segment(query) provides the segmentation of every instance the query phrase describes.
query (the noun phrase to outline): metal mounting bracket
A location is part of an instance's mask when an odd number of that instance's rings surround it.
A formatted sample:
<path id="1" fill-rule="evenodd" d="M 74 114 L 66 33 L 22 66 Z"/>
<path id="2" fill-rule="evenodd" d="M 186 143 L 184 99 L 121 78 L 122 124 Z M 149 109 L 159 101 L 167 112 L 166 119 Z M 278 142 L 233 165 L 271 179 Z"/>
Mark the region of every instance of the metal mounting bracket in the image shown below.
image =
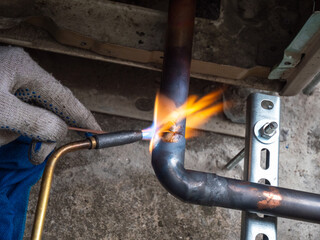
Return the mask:
<path id="1" fill-rule="evenodd" d="M 249 97 L 247 105 L 246 141 L 245 150 L 244 179 L 251 182 L 269 184 L 273 186 L 278 186 L 278 174 L 279 152 L 280 106 L 280 99 L 278 96 L 274 96 L 258 93 L 254 93 Z M 258 235 L 262 236 L 263 240 L 277 240 L 277 218 L 270 216 L 262 216 L 255 213 L 247 212 L 242 212 L 241 240 L 255 240 Z M 275 128 L 268 138 L 263 132 L 269 124 L 273 125 L 270 127 Z"/>

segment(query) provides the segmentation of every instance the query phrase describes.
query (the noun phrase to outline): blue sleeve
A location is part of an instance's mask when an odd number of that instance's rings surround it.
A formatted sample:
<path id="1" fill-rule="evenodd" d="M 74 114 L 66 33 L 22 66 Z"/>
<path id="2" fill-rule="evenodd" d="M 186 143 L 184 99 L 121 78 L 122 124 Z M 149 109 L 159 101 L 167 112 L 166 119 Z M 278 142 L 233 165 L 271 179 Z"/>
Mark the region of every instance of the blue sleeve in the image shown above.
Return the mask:
<path id="1" fill-rule="evenodd" d="M 34 165 L 29 162 L 28 157 L 28 150 L 31 143 L 31 139 L 25 137 L 21 137 L 16 140 L 4 146 L 0 147 L 0 240 L 19 240 L 23 238 L 27 210 L 29 197 L 30 188 L 41 178 L 46 162 L 39 165 Z"/>

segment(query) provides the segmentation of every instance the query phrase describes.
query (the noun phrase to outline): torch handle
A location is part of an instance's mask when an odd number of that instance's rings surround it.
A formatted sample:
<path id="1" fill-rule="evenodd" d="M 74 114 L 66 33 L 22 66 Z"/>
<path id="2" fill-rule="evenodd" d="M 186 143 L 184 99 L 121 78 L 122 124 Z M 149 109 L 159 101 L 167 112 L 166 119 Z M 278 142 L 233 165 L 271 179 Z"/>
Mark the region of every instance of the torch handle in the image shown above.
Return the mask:
<path id="1" fill-rule="evenodd" d="M 117 132 L 102 134 L 96 135 L 91 137 L 91 140 L 93 137 L 96 142 L 96 146 L 92 148 L 99 149 L 106 148 L 116 146 L 123 145 L 131 143 L 142 140 L 143 134 L 142 136 L 142 131 L 119 131 L 121 132 Z"/>

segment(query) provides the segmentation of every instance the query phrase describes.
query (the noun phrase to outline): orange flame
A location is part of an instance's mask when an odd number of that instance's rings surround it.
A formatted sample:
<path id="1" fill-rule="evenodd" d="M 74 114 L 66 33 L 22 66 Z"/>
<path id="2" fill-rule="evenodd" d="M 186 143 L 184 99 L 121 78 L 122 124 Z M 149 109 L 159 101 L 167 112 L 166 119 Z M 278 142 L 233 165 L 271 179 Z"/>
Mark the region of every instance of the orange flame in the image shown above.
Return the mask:
<path id="1" fill-rule="evenodd" d="M 193 95 L 188 98 L 185 104 L 179 107 L 176 107 L 173 101 L 165 96 L 158 93 L 155 100 L 154 114 L 154 118 L 153 127 L 148 129 L 144 130 L 145 132 L 149 131 L 153 131 L 149 149 L 151 153 L 152 149 L 153 150 L 155 142 L 155 138 L 157 138 L 164 132 L 170 132 L 170 128 L 171 128 L 177 123 L 186 118 L 186 126 L 185 137 L 189 138 L 193 137 L 197 135 L 197 133 L 194 129 L 202 125 L 208 121 L 210 117 L 222 111 L 223 107 L 223 102 L 217 103 L 222 93 L 222 90 L 211 93 L 201 98 L 197 96 Z"/>

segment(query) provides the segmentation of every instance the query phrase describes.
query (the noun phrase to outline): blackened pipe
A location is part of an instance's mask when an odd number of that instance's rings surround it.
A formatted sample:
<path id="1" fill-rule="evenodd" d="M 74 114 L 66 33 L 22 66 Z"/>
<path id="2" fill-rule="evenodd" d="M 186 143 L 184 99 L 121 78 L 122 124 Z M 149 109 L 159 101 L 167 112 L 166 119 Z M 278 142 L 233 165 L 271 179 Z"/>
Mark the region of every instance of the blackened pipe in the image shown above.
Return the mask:
<path id="1" fill-rule="evenodd" d="M 257 212 L 265 214 L 320 223 L 320 195 L 281 188 L 221 177 L 215 174 L 192 171 L 184 169 L 185 140 L 184 135 L 185 120 L 180 123 L 182 129 L 177 142 L 167 142 L 160 140 L 152 152 L 152 164 L 156 175 L 164 187 L 173 195 L 185 202 L 202 205 L 215 206 Z M 177 106 L 181 106 L 187 98 L 188 93 L 189 77 L 195 4 L 195 0 L 171 0 L 169 10 L 167 40 L 164 63 L 163 76 L 160 93 L 165 95 L 175 102 Z"/>
<path id="2" fill-rule="evenodd" d="M 164 57 L 162 79 L 160 89 L 160 93 L 175 101 L 176 107 L 179 107 L 185 103 L 188 95 L 189 87 L 190 70 L 193 36 L 194 27 L 195 9 L 196 0 L 171 0 L 169 6 L 168 18 L 167 39 Z M 184 120 L 180 124 L 183 128 L 181 128 L 181 133 L 184 133 Z"/>
<path id="3" fill-rule="evenodd" d="M 166 189 L 173 195 L 183 201 L 189 203 L 210 206 L 216 206 L 260 213 L 270 215 L 313 222 L 320 223 L 320 195 L 281 188 L 222 177 L 215 174 L 186 170 L 184 166 L 185 138 L 181 136 L 180 140 L 175 143 L 168 143 L 161 140 L 153 151 L 152 160 L 152 165 L 159 180 Z"/>

